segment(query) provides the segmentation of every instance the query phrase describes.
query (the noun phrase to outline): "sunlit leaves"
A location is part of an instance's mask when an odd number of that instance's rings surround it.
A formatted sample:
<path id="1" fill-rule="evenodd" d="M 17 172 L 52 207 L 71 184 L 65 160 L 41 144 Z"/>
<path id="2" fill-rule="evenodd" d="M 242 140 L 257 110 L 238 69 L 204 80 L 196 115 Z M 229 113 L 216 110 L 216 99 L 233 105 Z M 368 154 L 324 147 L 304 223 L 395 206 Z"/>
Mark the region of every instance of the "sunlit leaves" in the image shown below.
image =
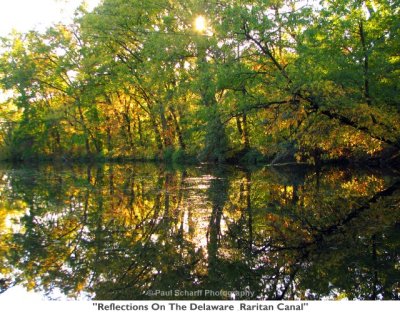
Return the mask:
<path id="1" fill-rule="evenodd" d="M 322 160 L 380 158 L 391 146 L 397 148 L 400 134 L 397 96 L 399 64 L 397 57 L 398 46 L 397 7 L 392 1 L 324 1 L 320 3 L 291 1 L 223 1 L 208 3 L 192 1 L 136 1 L 106 0 L 91 12 L 80 9 L 72 26 L 56 25 L 41 33 L 16 34 L 2 40 L 1 87 L 9 92 L 10 97 L 0 116 L 13 125 L 4 132 L 3 149 L 7 157 L 19 159 L 42 158 L 60 159 L 87 158 L 162 159 L 169 161 L 187 157 L 215 162 L 230 160 L 247 162 L 254 155 L 274 163 L 285 160 L 317 163 L 315 151 Z M 198 16 L 204 17 L 207 30 L 196 31 L 193 26 Z M 14 115 L 12 107 L 20 109 Z"/>

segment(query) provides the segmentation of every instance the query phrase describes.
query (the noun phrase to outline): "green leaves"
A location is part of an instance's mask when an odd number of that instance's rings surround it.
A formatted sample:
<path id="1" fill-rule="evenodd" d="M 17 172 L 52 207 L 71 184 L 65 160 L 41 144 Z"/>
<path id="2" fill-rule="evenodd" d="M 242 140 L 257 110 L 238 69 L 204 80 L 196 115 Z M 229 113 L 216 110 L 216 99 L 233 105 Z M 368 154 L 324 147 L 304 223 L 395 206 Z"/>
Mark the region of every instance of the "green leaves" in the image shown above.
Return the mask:
<path id="1" fill-rule="evenodd" d="M 278 153 L 312 155 L 315 148 L 322 149 L 322 157 L 328 159 L 341 155 L 351 158 L 378 156 L 389 145 L 399 148 L 400 118 L 396 109 L 400 104 L 397 96 L 399 85 L 399 45 L 398 8 L 393 1 L 324 1 L 317 5 L 300 4 L 296 1 L 224 1 L 205 3 L 194 1 L 136 1 L 106 0 L 92 12 L 81 11 L 72 26 L 57 25 L 42 33 L 15 34 L 13 38 L 4 39 L 2 46 L 0 85 L 5 90 L 12 91 L 11 100 L 19 109 L 17 122 L 44 130 L 34 135 L 39 155 L 44 151 L 55 158 L 65 154 L 93 156 L 107 152 L 109 158 L 163 158 L 168 152 L 183 149 L 191 156 L 218 155 L 214 160 L 234 159 L 249 148 L 261 152 L 272 161 Z M 207 21 L 207 29 L 202 32 L 194 30 L 195 18 L 203 15 Z M 322 117 L 318 126 L 325 130 L 322 135 L 304 126 L 313 124 Z M 363 153 L 348 152 L 348 141 L 362 148 Z M 88 139 L 70 146 L 71 138 L 77 134 Z M 48 139 L 49 130 L 58 130 Z M 8 116 L 8 105 L 1 116 Z M 27 139 L 33 134 L 26 132 Z"/>

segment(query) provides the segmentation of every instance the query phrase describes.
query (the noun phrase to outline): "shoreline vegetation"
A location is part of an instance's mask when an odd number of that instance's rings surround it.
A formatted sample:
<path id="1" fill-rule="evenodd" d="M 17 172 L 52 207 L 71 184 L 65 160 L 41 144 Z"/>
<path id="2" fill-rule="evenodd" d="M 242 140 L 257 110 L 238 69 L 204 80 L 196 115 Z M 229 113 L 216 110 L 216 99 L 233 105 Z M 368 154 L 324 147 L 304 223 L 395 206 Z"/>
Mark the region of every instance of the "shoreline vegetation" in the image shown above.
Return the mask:
<path id="1" fill-rule="evenodd" d="M 194 157 L 183 160 L 176 161 L 157 159 L 158 158 L 150 159 L 122 158 L 92 157 L 80 157 L 78 158 L 60 158 L 56 159 L 50 158 L 43 158 L 24 160 L 6 159 L 0 160 L 0 163 L 5 164 L 41 164 L 39 163 L 50 164 L 103 164 L 122 163 L 120 164 L 135 163 L 150 163 L 168 166 L 194 166 L 198 165 L 229 166 L 236 166 L 246 168 L 273 167 L 289 167 L 293 166 L 298 167 L 313 167 L 318 168 L 326 166 L 340 167 L 345 166 L 356 168 L 379 168 L 384 169 L 386 168 L 399 169 L 399 161 L 396 159 L 395 161 L 378 159 L 360 160 L 343 159 L 337 160 L 322 160 L 317 163 L 313 163 L 292 161 L 273 163 L 267 161 L 247 162 L 232 160 L 227 160 L 226 162 L 220 163 L 201 162 Z"/>
<path id="2" fill-rule="evenodd" d="M 352 0 L 299 2 L 291 0 L 265 1 L 222 1 L 206 3 L 178 0 L 137 1 L 105 0 L 90 13 L 83 5 L 77 11 L 72 25 L 55 25 L 42 32 L 14 33 L 0 40 L 0 160 L 23 162 L 110 162 L 153 161 L 171 164 L 196 164 L 200 163 L 250 165 L 304 164 L 318 166 L 326 164 L 346 164 L 377 167 L 400 167 L 400 56 L 399 6 L 396 1 L 356 1 Z"/>
<path id="3" fill-rule="evenodd" d="M 258 158 L 249 158 L 241 153 L 231 157 L 227 158 L 220 162 L 212 162 L 201 160 L 197 155 L 186 155 L 178 152 L 179 158 L 174 155 L 168 157 L 158 156 L 150 158 L 120 157 L 108 157 L 104 155 L 95 155 L 75 157 L 60 156 L 56 157 L 31 157 L 27 159 L 9 158 L 0 159 L 0 163 L 7 164 L 38 164 L 42 163 L 65 164 L 71 164 L 75 163 L 82 164 L 96 164 L 119 163 L 123 164 L 130 163 L 151 163 L 168 166 L 195 166 L 199 165 L 214 166 L 237 166 L 245 168 L 274 167 L 288 167 L 295 166 L 317 168 L 328 166 L 340 167 L 345 166 L 357 168 L 379 168 L 383 169 L 387 168 L 398 169 L 400 166 L 400 153 L 382 153 L 382 155 L 368 158 L 349 158 L 323 159 L 319 158 L 306 161 L 300 161 L 296 160 L 295 156 L 289 155 L 279 158 L 279 156 L 270 157 L 263 155 L 257 151 L 250 151 L 249 155 L 256 154 Z"/>

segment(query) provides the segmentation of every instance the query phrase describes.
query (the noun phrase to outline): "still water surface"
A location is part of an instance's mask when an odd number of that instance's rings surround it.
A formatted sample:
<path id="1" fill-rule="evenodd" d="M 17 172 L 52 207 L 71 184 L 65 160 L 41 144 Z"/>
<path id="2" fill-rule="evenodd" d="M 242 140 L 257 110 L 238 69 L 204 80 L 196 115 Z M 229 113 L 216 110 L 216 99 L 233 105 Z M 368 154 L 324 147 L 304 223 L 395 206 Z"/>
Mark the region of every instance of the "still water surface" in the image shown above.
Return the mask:
<path id="1" fill-rule="evenodd" d="M 330 168 L 316 169 L 300 167 L 268 167 L 252 170 L 235 167 L 210 167 L 206 166 L 175 168 L 143 163 L 137 164 L 10 166 L 0 165 L 0 294 L 0 298 L 5 299 L 17 288 L 23 288 L 50 298 L 133 299 L 299 299 L 400 299 L 400 177 L 392 172 L 360 169 Z"/>

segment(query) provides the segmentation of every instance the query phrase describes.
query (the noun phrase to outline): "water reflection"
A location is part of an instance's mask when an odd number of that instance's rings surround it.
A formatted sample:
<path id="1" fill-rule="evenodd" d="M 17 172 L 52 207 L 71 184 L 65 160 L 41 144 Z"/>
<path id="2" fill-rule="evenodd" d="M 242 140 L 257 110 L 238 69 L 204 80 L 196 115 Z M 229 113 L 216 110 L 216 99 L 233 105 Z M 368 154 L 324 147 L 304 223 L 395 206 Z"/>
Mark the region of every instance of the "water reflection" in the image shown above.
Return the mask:
<path id="1" fill-rule="evenodd" d="M 51 296 L 58 293 L 71 297 L 102 299 L 226 299 L 237 290 L 236 299 L 319 299 L 323 298 L 400 299 L 400 179 L 392 174 L 333 168 L 318 171 L 302 168 L 266 168 L 252 171 L 234 168 L 217 168 L 195 167 L 176 170 L 150 164 L 108 164 L 95 166 L 77 166 L 3 167 L 0 171 L 0 294 L 16 284 Z M 206 294 L 205 290 L 216 292 Z"/>

